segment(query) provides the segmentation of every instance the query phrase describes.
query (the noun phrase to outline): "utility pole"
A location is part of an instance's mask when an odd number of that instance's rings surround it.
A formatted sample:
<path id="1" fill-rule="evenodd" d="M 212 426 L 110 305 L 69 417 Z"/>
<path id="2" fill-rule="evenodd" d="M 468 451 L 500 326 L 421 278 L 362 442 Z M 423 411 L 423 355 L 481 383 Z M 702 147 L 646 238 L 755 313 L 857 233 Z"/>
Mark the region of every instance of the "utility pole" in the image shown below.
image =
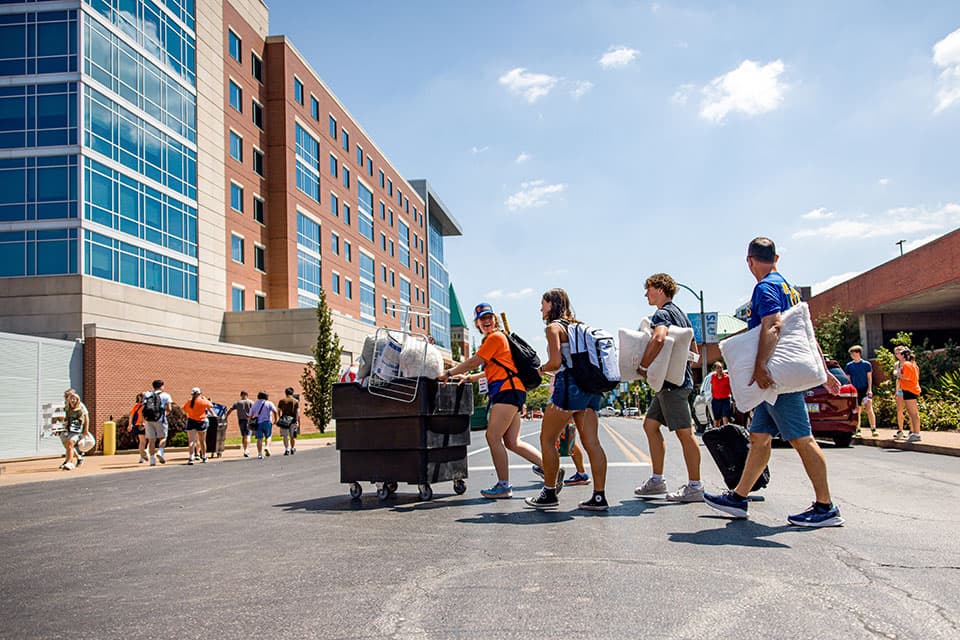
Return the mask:
<path id="1" fill-rule="evenodd" d="M 706 352 L 706 329 L 704 305 L 703 291 L 699 290 L 699 294 L 691 288 L 681 283 L 676 283 L 681 287 L 688 291 L 697 298 L 700 304 L 700 318 L 701 336 L 703 348 L 700 355 L 702 374 L 702 381 L 707 380 L 708 368 Z"/>
<path id="2" fill-rule="evenodd" d="M 901 240 L 895 243 L 895 244 L 899 246 L 900 250 L 900 255 L 902 258 L 903 254 L 903 245 L 905 241 L 906 240 L 901 239 Z"/>

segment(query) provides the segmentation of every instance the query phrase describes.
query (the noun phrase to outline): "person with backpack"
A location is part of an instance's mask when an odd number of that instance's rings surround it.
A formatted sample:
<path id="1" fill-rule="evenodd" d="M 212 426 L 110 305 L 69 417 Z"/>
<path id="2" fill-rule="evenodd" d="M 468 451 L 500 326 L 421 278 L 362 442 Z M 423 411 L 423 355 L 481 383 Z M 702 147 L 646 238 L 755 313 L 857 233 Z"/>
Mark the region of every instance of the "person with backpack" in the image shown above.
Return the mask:
<path id="1" fill-rule="evenodd" d="M 279 418 L 277 424 L 280 430 L 284 445 L 285 451 L 284 455 L 292 455 L 296 453 L 296 439 L 299 429 L 299 403 L 292 387 L 285 388 L 285 397 L 279 401 L 277 406 L 279 414 Z"/>
<path id="2" fill-rule="evenodd" d="M 129 414 L 129 420 L 127 428 L 127 433 L 132 432 L 137 436 L 138 440 L 139 463 L 142 464 L 148 461 L 146 450 L 147 439 L 145 435 L 143 413 L 143 393 L 138 393 L 135 400 L 135 403 Z"/>
<path id="3" fill-rule="evenodd" d="M 654 396 L 646 413 L 643 426 L 647 438 L 652 464 L 652 475 L 642 486 L 635 488 L 635 495 L 643 498 L 665 496 L 668 501 L 679 502 L 703 502 L 703 487 L 700 477 L 700 455 L 699 444 L 693 433 L 689 398 L 693 390 L 693 380 L 689 362 L 686 362 L 683 384 L 677 385 L 667 381 Z M 657 356 L 662 348 L 670 326 L 691 327 L 689 319 L 672 300 L 678 289 L 676 281 L 667 273 L 657 273 L 645 280 L 645 295 L 648 303 L 658 308 L 651 317 L 652 336 L 642 356 L 637 371 L 642 377 L 646 376 L 647 369 Z M 676 435 L 681 445 L 689 482 L 669 494 L 663 477 L 665 457 L 665 443 L 661 428 L 664 424 Z M 693 352 L 698 353 L 696 344 L 692 343 Z"/>
<path id="4" fill-rule="evenodd" d="M 164 447 L 168 432 L 168 416 L 172 402 L 171 396 L 164 391 L 164 380 L 157 379 L 153 381 L 151 390 L 144 393 L 142 410 L 149 455 L 150 466 L 155 466 L 158 460 L 161 464 L 165 464 Z"/>
<path id="5" fill-rule="evenodd" d="M 187 417 L 186 428 L 189 440 L 189 450 L 188 465 L 193 465 L 195 459 L 200 459 L 203 463 L 207 462 L 205 433 L 208 426 L 207 413 L 214 405 L 203 396 L 199 387 L 194 387 L 191 391 L 191 399 L 184 404 L 182 408 Z"/>
<path id="6" fill-rule="evenodd" d="M 762 402 L 754 409 L 750 425 L 750 447 L 739 483 L 731 490 L 718 494 L 705 494 L 704 499 L 707 505 L 733 518 L 744 519 L 748 517 L 748 494 L 766 467 L 771 454 L 773 436 L 778 435 L 795 449 L 814 488 L 815 502 L 806 511 L 786 517 L 790 524 L 807 527 L 830 527 L 842 525 L 844 521 L 837 506 L 832 501 L 829 487 L 826 460 L 813 435 L 803 391 L 779 394 L 774 403 Z M 759 388 L 767 389 L 776 384 L 766 366 L 780 338 L 782 314 L 801 301 L 800 295 L 777 270 L 778 257 L 773 240 L 758 236 L 749 243 L 746 259 L 750 272 L 757 281 L 747 311 L 748 330 L 759 327 L 758 349 L 752 378 Z M 836 377 L 827 370 L 824 386 L 831 395 L 838 394 L 841 386 Z"/>
<path id="7" fill-rule="evenodd" d="M 264 459 L 264 455 L 270 456 L 269 442 L 272 435 L 272 426 L 274 422 L 278 420 L 278 411 L 275 405 L 269 401 L 269 396 L 265 391 L 259 391 L 257 398 L 250 409 L 250 419 L 256 426 L 257 447 L 258 453 L 258 459 Z"/>
<path id="8" fill-rule="evenodd" d="M 481 346 L 473 356 L 445 371 L 438 380 L 445 381 L 452 378 L 459 382 L 474 381 L 486 376 L 490 408 L 486 437 L 492 457 L 498 480 L 492 488 L 480 490 L 481 496 L 492 499 L 506 499 L 512 497 L 512 488 L 509 479 L 508 449 L 535 465 L 542 466 L 543 462 L 540 454 L 535 448 L 519 439 L 520 423 L 520 412 L 526 401 L 526 389 L 515 361 L 508 338 L 501 329 L 498 319 L 491 305 L 487 303 L 480 303 L 474 309 L 475 325 L 483 335 Z M 480 366 L 484 373 L 461 375 Z M 562 470 L 557 480 L 562 481 Z"/>
<path id="9" fill-rule="evenodd" d="M 545 331 L 548 350 L 548 361 L 540 367 L 543 373 L 555 372 L 553 393 L 542 420 L 540 437 L 545 481 L 539 496 L 525 499 L 526 506 L 538 509 L 556 508 L 559 504 L 557 497 L 564 483 L 556 441 L 572 417 L 576 423 L 582 445 L 588 455 L 594 477 L 593 496 L 577 505 L 582 509 L 594 511 L 606 511 L 608 507 L 605 492 L 607 459 L 598 437 L 598 415 L 601 399 L 601 391 L 584 388 L 590 378 L 606 386 L 610 381 L 610 365 L 600 361 L 584 360 L 591 350 L 585 348 L 585 343 L 592 330 L 575 317 L 568 295 L 563 289 L 553 288 L 544 293 L 541 300 L 541 315 L 546 325 Z M 594 354 L 601 351 L 599 344 L 594 343 Z M 576 367 L 587 370 L 574 376 Z M 556 481 L 551 486 L 547 480 L 555 477 Z M 612 366 L 612 371 L 618 371 L 618 366 Z"/>

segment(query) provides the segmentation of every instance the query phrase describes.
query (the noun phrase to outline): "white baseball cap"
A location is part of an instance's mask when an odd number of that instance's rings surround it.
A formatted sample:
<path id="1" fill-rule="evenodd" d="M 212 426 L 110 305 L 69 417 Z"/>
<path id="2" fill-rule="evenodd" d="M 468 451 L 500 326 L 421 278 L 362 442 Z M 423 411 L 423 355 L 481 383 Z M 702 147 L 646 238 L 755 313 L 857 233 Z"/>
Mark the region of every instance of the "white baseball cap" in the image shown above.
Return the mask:
<path id="1" fill-rule="evenodd" d="M 201 389 L 199 387 L 195 387 L 191 389 L 191 394 L 199 394 L 201 393 Z"/>

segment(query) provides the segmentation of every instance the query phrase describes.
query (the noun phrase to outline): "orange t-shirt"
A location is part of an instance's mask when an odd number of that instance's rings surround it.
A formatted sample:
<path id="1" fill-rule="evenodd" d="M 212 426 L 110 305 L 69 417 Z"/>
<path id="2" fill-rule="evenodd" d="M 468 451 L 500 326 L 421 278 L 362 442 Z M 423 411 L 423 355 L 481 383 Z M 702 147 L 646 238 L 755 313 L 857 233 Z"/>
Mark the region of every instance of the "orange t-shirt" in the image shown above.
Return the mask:
<path id="1" fill-rule="evenodd" d="M 525 391 L 523 385 L 516 376 L 512 376 L 501 366 L 493 362 L 493 359 L 515 371 L 515 366 L 506 336 L 502 332 L 498 331 L 487 336 L 475 354 L 484 360 L 484 371 L 489 385 L 503 380 L 500 391 L 511 390 Z"/>
<path id="2" fill-rule="evenodd" d="M 204 420 L 208 409 L 212 408 L 212 403 L 203 396 L 198 396 L 192 408 L 190 404 L 189 400 L 181 407 L 183 411 L 191 420 L 200 421 Z"/>
<path id="3" fill-rule="evenodd" d="M 906 361 L 901 364 L 900 389 L 919 395 L 922 392 L 919 384 L 919 368 L 913 361 Z"/>

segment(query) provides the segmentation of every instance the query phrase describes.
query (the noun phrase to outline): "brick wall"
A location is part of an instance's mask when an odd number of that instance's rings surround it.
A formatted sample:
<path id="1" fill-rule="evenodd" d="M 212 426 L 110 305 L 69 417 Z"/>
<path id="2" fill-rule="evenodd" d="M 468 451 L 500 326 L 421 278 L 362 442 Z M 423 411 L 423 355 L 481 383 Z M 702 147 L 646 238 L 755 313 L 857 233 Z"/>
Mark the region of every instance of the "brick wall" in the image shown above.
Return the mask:
<path id="1" fill-rule="evenodd" d="M 300 394 L 300 379 L 305 365 L 300 363 L 224 354 L 101 338 L 88 338 L 84 345 L 84 401 L 90 411 L 98 442 L 102 440 L 103 424 L 111 415 L 115 420 L 127 414 L 134 404 L 137 393 L 150 389 L 152 381 L 159 378 L 165 380 L 165 389 L 179 406 L 189 400 L 192 387 L 199 386 L 208 399 L 228 406 L 238 399 L 240 390 L 247 390 L 253 400 L 261 389 L 267 392 L 274 403 L 283 397 L 283 390 L 290 385 Z M 301 412 L 301 426 L 304 433 L 317 431 L 310 419 Z M 240 435 L 236 417 L 231 415 L 226 437 Z"/>

